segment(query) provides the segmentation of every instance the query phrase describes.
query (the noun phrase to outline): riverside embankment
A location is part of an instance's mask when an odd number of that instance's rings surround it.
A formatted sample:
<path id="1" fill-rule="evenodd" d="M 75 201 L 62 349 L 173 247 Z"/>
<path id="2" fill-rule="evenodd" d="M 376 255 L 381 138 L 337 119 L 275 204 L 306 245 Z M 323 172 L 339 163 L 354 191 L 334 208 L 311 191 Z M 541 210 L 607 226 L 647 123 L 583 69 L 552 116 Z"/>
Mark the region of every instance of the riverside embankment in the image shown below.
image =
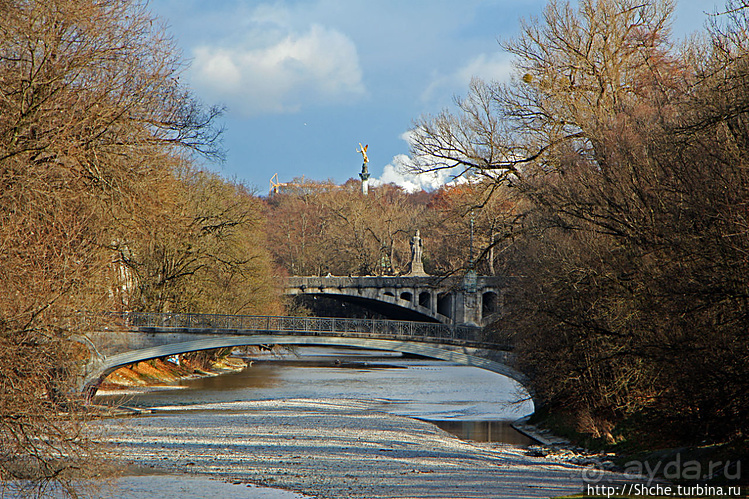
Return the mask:
<path id="1" fill-rule="evenodd" d="M 140 391 L 151 391 L 161 387 L 175 389 L 177 382 L 182 380 L 216 376 L 227 373 L 241 371 L 248 367 L 247 361 L 234 357 L 224 357 L 209 363 L 207 366 L 193 367 L 159 359 L 141 362 L 133 365 L 123 367 L 113 372 L 105 378 L 99 387 L 97 393 L 100 397 L 104 395 L 110 395 L 140 389 Z"/>

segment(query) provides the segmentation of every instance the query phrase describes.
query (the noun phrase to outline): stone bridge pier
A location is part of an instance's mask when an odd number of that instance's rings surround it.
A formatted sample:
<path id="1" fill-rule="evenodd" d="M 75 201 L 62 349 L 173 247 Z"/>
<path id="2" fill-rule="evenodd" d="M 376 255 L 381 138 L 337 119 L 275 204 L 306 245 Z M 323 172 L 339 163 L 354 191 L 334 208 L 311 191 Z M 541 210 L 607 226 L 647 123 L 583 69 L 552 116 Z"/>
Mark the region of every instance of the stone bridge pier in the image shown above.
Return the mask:
<path id="1" fill-rule="evenodd" d="M 489 323 L 501 308 L 503 284 L 503 279 L 497 276 L 470 276 L 464 277 L 407 276 L 395 277 L 378 276 L 374 277 L 291 277 L 287 279 L 284 291 L 286 295 L 312 295 L 327 296 L 360 304 L 391 317 L 433 321 L 445 324 L 483 326 Z"/>

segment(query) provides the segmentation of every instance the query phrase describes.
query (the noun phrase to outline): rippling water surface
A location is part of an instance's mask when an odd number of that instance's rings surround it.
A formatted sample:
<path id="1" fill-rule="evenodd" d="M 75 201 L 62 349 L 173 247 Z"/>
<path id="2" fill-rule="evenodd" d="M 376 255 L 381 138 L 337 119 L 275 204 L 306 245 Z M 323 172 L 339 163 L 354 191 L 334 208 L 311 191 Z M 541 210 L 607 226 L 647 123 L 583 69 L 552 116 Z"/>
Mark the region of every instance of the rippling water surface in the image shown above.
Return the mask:
<path id="1" fill-rule="evenodd" d="M 339 398 L 375 401 L 377 409 L 388 413 L 433 421 L 512 421 L 531 413 L 533 408 L 526 391 L 514 380 L 482 369 L 433 360 L 404 358 L 397 354 L 361 350 L 317 347 L 298 347 L 290 354 L 279 356 L 269 354 L 248 356 L 253 364 L 244 371 L 214 377 L 185 380 L 178 383 L 180 390 L 161 390 L 129 396 L 126 403 L 140 407 L 149 407 L 206 404 L 231 401 L 300 398 Z M 112 401 L 123 396 L 106 396 L 99 399 Z"/>

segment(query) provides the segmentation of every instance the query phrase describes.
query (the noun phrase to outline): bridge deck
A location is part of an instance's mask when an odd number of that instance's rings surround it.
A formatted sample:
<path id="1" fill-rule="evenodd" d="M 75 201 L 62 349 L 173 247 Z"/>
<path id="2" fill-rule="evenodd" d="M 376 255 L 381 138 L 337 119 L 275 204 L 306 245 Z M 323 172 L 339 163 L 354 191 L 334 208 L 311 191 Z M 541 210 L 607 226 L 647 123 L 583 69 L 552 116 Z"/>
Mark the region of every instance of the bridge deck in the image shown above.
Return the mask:
<path id="1" fill-rule="evenodd" d="M 264 334 L 332 336 L 407 340 L 506 350 L 513 349 L 510 340 L 485 337 L 480 328 L 473 327 L 422 322 L 370 319 L 270 316 L 170 313 L 128 313 L 121 316 L 121 324 L 124 328 L 153 333 L 177 331 L 187 333 L 248 335 Z"/>

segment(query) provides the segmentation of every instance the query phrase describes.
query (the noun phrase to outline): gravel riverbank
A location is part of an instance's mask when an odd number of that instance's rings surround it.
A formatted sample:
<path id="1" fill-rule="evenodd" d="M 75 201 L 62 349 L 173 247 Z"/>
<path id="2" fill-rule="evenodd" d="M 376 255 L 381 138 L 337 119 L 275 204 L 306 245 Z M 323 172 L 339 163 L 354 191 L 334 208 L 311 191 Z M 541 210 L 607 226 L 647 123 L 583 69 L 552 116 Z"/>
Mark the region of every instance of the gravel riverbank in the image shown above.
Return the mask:
<path id="1" fill-rule="evenodd" d="M 584 488 L 585 467 L 508 445 L 462 441 L 427 422 L 375 412 L 367 402 L 341 399 L 292 399 L 211 404 L 208 412 L 206 406 L 166 407 L 150 415 L 119 420 L 109 420 L 104 423 L 104 438 L 116 445 L 112 458 L 127 466 L 139 466 L 167 472 L 198 474 L 241 485 L 250 483 L 287 489 L 320 498 L 360 497 L 365 498 L 525 498 L 551 497 L 579 492 Z"/>

